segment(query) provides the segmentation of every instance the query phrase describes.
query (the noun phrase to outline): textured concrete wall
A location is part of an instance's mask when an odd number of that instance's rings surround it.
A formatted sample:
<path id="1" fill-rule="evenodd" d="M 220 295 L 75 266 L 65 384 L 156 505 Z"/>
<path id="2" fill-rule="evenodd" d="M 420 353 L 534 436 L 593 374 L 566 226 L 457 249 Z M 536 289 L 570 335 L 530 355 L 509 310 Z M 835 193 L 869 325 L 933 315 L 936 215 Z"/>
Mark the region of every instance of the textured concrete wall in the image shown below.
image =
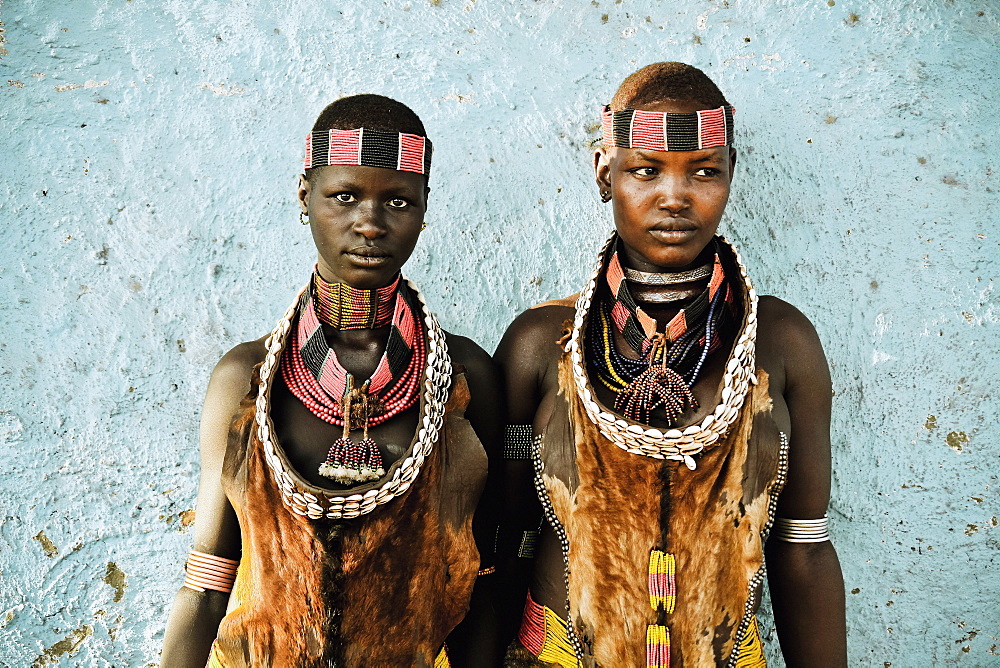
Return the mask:
<path id="1" fill-rule="evenodd" d="M 294 1 L 5 0 L 0 7 L 0 513 L 0 665 L 155 666 L 166 613 L 189 542 L 197 463 L 196 422 L 209 370 L 225 349 L 268 331 L 310 269 L 312 242 L 297 222 L 294 189 L 302 139 L 322 105 L 343 94 L 380 91 L 409 103 L 423 118 L 436 145 L 428 228 L 409 267 L 448 327 L 493 348 L 511 316 L 536 301 L 570 293 L 580 285 L 610 224 L 588 170 L 599 110 L 623 76 L 651 60 L 680 59 L 706 68 L 738 108 L 740 164 L 725 230 L 742 248 L 761 289 L 794 302 L 814 320 L 826 345 L 836 387 L 833 525 L 847 580 L 852 666 L 1000 666 L 998 415 L 997 203 L 998 5 L 993 0 L 870 3 L 857 0 L 529 0 Z"/>

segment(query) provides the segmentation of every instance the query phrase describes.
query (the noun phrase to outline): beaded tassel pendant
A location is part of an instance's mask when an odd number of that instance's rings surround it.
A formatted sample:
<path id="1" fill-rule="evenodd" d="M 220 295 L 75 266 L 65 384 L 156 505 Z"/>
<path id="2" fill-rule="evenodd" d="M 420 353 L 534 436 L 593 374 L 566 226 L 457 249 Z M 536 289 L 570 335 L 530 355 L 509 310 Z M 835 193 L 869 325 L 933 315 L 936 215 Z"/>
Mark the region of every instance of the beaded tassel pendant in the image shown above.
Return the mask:
<path id="1" fill-rule="evenodd" d="M 665 409 L 667 423 L 670 424 L 687 409 L 698 407 L 698 403 L 682 376 L 666 365 L 665 344 L 665 335 L 657 332 L 652 339 L 653 347 L 650 353 L 649 367 L 619 392 L 615 400 L 615 409 L 630 419 L 647 425 L 652 411 L 661 406 Z M 659 355 L 659 364 L 656 360 Z"/>
<path id="2" fill-rule="evenodd" d="M 362 483 L 380 478 L 385 475 L 384 464 L 376 442 L 368 436 L 369 419 L 384 412 L 384 407 L 379 399 L 368 392 L 370 381 L 366 381 L 360 388 L 354 387 L 352 374 L 347 374 L 344 396 L 340 402 L 344 417 L 342 437 L 337 439 L 330 447 L 326 459 L 319 467 L 319 474 L 345 485 Z M 363 439 L 357 443 L 351 440 L 350 431 L 363 427 Z"/>
<path id="3" fill-rule="evenodd" d="M 650 604 L 654 611 L 670 614 L 675 610 L 676 596 L 675 560 L 673 555 L 654 548 L 650 554 L 648 574 L 648 585 Z M 647 668 L 670 668 L 670 640 L 668 628 L 661 624 L 652 624 L 647 626 Z"/>

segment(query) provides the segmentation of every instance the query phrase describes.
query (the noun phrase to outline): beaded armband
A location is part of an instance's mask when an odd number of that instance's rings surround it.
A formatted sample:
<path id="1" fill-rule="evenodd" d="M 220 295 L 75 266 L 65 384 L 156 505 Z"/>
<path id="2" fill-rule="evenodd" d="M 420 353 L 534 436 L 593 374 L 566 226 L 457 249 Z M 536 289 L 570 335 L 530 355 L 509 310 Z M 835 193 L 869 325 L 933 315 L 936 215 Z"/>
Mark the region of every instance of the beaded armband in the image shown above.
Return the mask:
<path id="1" fill-rule="evenodd" d="M 825 516 L 818 519 L 799 519 L 775 518 L 771 534 L 776 540 L 793 543 L 818 543 L 830 540 L 828 529 L 828 518 Z"/>
<path id="2" fill-rule="evenodd" d="M 483 568 L 478 571 L 477 576 L 481 576 L 490 575 L 496 573 L 496 566 L 489 566 L 484 568 Z"/>
<path id="3" fill-rule="evenodd" d="M 184 582 L 184 586 L 196 591 L 203 592 L 209 589 L 226 593 L 230 592 L 236 577 L 238 562 L 234 560 L 192 550 L 185 567 L 186 575 Z"/>
<path id="4" fill-rule="evenodd" d="M 510 424 L 505 426 L 505 433 L 503 453 L 506 460 L 530 460 L 532 449 L 532 425 L 528 424 Z"/>
<path id="5" fill-rule="evenodd" d="M 531 559 L 535 557 L 536 545 L 539 534 L 539 530 L 529 530 L 523 532 L 517 552 L 517 558 Z"/>

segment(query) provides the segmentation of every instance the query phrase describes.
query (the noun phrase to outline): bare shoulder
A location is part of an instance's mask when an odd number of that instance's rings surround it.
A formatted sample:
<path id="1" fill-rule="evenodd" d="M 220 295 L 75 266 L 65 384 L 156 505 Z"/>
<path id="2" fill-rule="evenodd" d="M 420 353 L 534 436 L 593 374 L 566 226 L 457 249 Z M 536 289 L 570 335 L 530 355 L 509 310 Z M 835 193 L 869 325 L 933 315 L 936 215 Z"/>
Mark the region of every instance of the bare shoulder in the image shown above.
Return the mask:
<path id="1" fill-rule="evenodd" d="M 263 360 L 267 353 L 263 338 L 239 344 L 226 353 L 216 365 L 211 375 L 206 403 L 217 402 L 230 406 L 238 405 L 251 386 L 251 377 L 255 366 Z"/>
<path id="2" fill-rule="evenodd" d="M 788 381 L 794 384 L 796 380 L 811 377 L 821 381 L 828 377 L 827 364 L 821 341 L 815 328 L 807 316 L 790 303 L 773 296 L 761 296 L 758 305 L 758 346 L 762 354 L 773 356 L 774 360 L 779 360 Z"/>
<path id="3" fill-rule="evenodd" d="M 445 331 L 445 336 L 449 354 L 454 363 L 463 365 L 466 369 L 469 376 L 488 376 L 494 373 L 494 364 L 492 358 L 483 348 L 470 338 Z"/>
<path id="4" fill-rule="evenodd" d="M 546 365 L 549 360 L 559 357 L 561 349 L 557 342 L 563 337 L 566 323 L 574 318 L 576 294 L 563 299 L 544 302 L 530 308 L 519 315 L 508 327 L 497 349 L 496 358 L 500 364 L 506 367 L 519 362 L 530 362 L 534 365 Z"/>
<path id="5" fill-rule="evenodd" d="M 760 327 L 766 327 L 769 332 L 779 335 L 786 334 L 790 336 L 799 336 L 815 331 L 809 319 L 797 308 L 791 304 L 777 297 L 766 295 L 760 297 L 758 304 L 758 318 L 760 322 Z"/>

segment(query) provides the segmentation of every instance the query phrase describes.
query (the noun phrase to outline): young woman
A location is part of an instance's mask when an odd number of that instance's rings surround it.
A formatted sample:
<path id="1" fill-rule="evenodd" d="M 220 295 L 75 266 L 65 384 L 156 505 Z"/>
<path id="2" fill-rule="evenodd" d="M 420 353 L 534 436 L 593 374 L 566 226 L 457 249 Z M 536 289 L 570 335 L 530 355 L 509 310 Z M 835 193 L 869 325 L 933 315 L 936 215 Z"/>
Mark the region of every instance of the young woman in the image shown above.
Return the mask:
<path id="1" fill-rule="evenodd" d="M 716 233 L 727 203 L 736 160 L 732 107 L 701 70 L 678 63 L 657 63 L 627 77 L 604 112 L 604 147 L 593 157 L 600 199 L 611 204 L 616 230 L 602 250 L 593 276 L 579 295 L 533 307 L 513 321 L 496 353 L 507 378 L 510 419 L 506 451 L 510 502 L 501 534 L 513 591 L 529 589 L 517 639 L 508 654 L 509 666 L 764 666 L 756 615 L 766 563 L 781 647 L 789 666 L 846 666 L 843 584 L 837 557 L 826 531 L 825 515 L 830 491 L 830 378 L 820 342 L 807 317 L 777 297 L 758 297 L 736 249 Z"/>
<path id="2" fill-rule="evenodd" d="M 419 290 L 399 273 L 420 237 L 427 202 L 431 147 L 419 118 L 405 105 L 382 96 L 362 95 L 337 100 L 322 112 L 307 140 L 305 168 L 298 190 L 302 221 L 309 224 L 319 257 L 308 282 L 268 337 L 236 346 L 216 366 L 209 384 L 201 428 L 202 465 L 192 551 L 186 567 L 187 577 L 175 600 L 165 637 L 162 666 L 377 666 L 443 666 L 492 665 L 490 592 L 496 519 L 487 490 L 497 484 L 487 474 L 488 454 L 498 448 L 503 403 L 491 358 L 473 341 L 442 331 Z"/>

